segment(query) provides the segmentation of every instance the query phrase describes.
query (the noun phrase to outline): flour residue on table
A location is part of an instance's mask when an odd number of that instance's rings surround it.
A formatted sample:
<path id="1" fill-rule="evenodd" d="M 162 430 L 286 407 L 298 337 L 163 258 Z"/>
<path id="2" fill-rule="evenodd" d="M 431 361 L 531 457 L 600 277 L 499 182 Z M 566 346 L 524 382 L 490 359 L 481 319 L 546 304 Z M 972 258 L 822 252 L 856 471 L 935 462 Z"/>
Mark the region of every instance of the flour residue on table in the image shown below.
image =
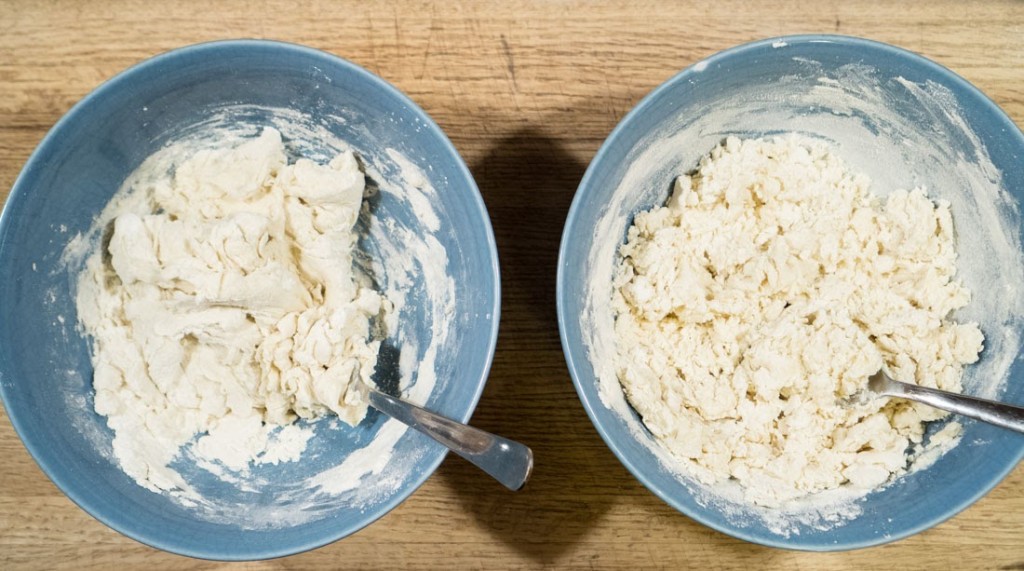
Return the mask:
<path id="1" fill-rule="evenodd" d="M 441 224 L 431 203 L 437 194 L 426 175 L 396 149 L 356 149 L 333 133 L 326 124 L 292 110 L 239 105 L 221 108 L 201 122 L 181 128 L 127 180 L 87 233 L 73 237 L 63 251 L 62 268 L 72 281 L 99 243 L 114 214 L 145 198 L 135 191 L 168 172 L 197 150 L 236 145 L 254 138 L 268 126 L 281 132 L 289 158 L 305 157 L 323 163 L 344 151 L 353 150 L 369 182 L 358 220 L 359 241 L 354 257 L 356 271 L 393 303 L 393 310 L 382 315 L 377 326 L 391 355 L 381 374 L 410 401 L 423 405 L 436 388 L 444 389 L 436 376 L 437 355 L 447 347 L 453 314 L 455 284 L 448 267 L 448 253 L 435 235 Z M 184 446 L 169 465 L 170 485 L 156 493 L 165 494 L 199 519 L 249 528 L 282 528 L 325 517 L 336 506 L 366 506 L 391 496 L 410 475 L 426 451 L 395 455 L 394 450 L 407 434 L 405 425 L 373 413 L 357 427 L 351 429 L 330 416 L 267 431 L 268 446 L 255 461 L 229 462 L 203 454 L 201 436 Z M 117 463 L 107 434 L 96 426 L 90 398 L 69 403 L 73 425 L 113 463 Z M 68 395 L 91 381 L 69 373 Z M 379 212 L 380 192 L 388 195 L 391 213 Z M 237 499 L 248 494 L 263 494 L 261 501 L 244 504 Z M 286 475 L 284 482 L 263 468 L 264 463 Z M 69 322 L 64 327 L 73 335 L 80 335 Z M 416 312 L 425 317 L 414 320 L 409 313 Z M 327 118 L 343 124 L 344 116 Z M 339 458 L 338 448 L 349 451 Z M 396 216 L 395 207 L 405 214 Z"/>
<path id="2" fill-rule="evenodd" d="M 935 198 L 950 201 L 958 252 L 968 253 L 959 258 L 957 278 L 970 290 L 979 293 L 966 308 L 952 316 L 958 321 L 977 321 L 988 340 L 980 362 L 965 371 L 964 392 L 994 399 L 1004 386 L 1020 342 L 1018 333 L 1024 324 L 1024 265 L 1017 231 L 1021 223 L 1016 203 L 1000 183 L 1000 177 L 979 137 L 970 129 L 950 90 L 934 82 L 914 83 L 902 78 L 883 78 L 871 67 L 854 63 L 831 71 L 813 60 L 799 59 L 801 74 L 778 78 L 767 94 L 760 84 L 732 91 L 702 108 L 690 109 L 686 116 L 664 125 L 622 160 L 629 165 L 597 224 L 584 280 L 587 285 L 584 313 L 580 319 L 587 355 L 598 377 L 601 404 L 623 419 L 634 438 L 660 459 L 661 465 L 688 488 L 697 502 L 714 508 L 740 528 L 757 522 L 784 538 L 803 529 L 828 529 L 846 523 L 861 513 L 860 494 L 843 490 L 804 498 L 775 509 L 758 508 L 744 502 L 738 485 L 732 482 L 706 487 L 656 443 L 626 401 L 614 367 L 615 344 L 614 319 L 609 306 L 618 250 L 635 213 L 666 201 L 670 181 L 694 168 L 699 157 L 729 136 L 764 136 L 790 132 L 826 141 L 855 170 L 866 173 L 878 191 L 926 186 Z M 926 469 L 945 448 L 927 453 L 927 441 L 907 470 Z M 944 147 L 929 130 L 942 128 L 957 135 L 964 144 L 956 148 Z M 786 93 L 788 97 L 772 99 L 771 92 Z M 893 110 L 905 105 L 903 115 Z"/>

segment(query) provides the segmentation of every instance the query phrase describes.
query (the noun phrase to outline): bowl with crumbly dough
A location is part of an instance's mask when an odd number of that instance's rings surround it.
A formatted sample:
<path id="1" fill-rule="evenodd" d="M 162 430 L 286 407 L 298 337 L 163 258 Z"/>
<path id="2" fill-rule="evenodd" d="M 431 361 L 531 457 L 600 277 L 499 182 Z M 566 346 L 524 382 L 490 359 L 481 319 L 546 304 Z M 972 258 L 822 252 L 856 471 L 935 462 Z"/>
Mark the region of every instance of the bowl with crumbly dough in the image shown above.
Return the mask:
<path id="1" fill-rule="evenodd" d="M 424 111 L 384 80 L 334 55 L 295 45 L 265 41 L 230 41 L 196 45 L 154 57 L 112 78 L 71 109 L 40 143 L 14 185 L 0 219 L 0 298 L 0 392 L 12 423 L 39 466 L 70 499 L 108 526 L 151 546 L 199 558 L 234 560 L 272 558 L 311 549 L 354 533 L 397 506 L 426 480 L 445 457 L 446 449 L 365 406 L 356 385 L 365 381 L 461 422 L 468 420 L 482 391 L 496 343 L 500 299 L 497 256 L 490 221 L 474 181 L 454 147 Z"/>
<path id="2" fill-rule="evenodd" d="M 819 551 L 854 549 L 898 540 L 943 522 L 979 499 L 1016 466 L 1024 454 L 1020 435 L 899 400 L 864 398 L 867 377 L 880 369 L 903 381 L 1017 403 L 1024 401 L 1024 365 L 1019 357 L 1024 320 L 1024 258 L 1021 245 L 1024 137 L 1011 120 L 978 90 L 949 70 L 912 53 L 885 44 L 842 36 L 793 36 L 760 41 L 728 50 L 691 66 L 650 93 L 613 131 L 586 171 L 568 215 L 561 244 L 557 284 L 558 317 L 563 348 L 580 399 L 601 436 L 624 465 L 655 494 L 692 519 L 735 537 L 770 546 Z"/>

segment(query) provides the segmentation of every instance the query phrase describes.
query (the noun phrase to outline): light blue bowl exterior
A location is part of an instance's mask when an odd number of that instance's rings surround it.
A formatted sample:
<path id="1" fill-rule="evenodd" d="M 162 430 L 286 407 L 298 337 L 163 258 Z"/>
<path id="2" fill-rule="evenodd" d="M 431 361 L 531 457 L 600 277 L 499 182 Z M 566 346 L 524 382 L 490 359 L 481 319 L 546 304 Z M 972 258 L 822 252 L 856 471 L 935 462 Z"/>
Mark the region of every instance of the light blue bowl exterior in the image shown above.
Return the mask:
<path id="1" fill-rule="evenodd" d="M 665 469 L 647 446 L 631 434 L 625 421 L 601 402 L 595 371 L 587 356 L 581 325 L 586 289 L 583 278 L 598 221 L 629 165 L 620 159 L 649 144 L 659 126 L 711 104 L 729 90 L 753 82 L 762 82 L 769 91 L 772 78 L 799 72 L 799 57 L 820 61 L 826 69 L 852 63 L 865 63 L 877 67 L 882 77 L 901 77 L 916 83 L 931 80 L 948 88 L 956 97 L 964 117 L 985 144 L 995 166 L 1002 171 L 1002 185 L 1020 202 L 1024 201 L 1024 137 L 1010 118 L 973 86 L 949 70 L 915 54 L 882 43 L 841 36 L 792 36 L 755 42 L 724 51 L 674 76 L 642 100 L 617 126 L 600 149 L 583 177 L 570 209 L 561 242 L 557 281 L 557 313 L 564 353 L 580 399 L 597 430 L 616 456 L 645 486 L 677 510 L 714 529 L 748 541 L 781 548 L 822 551 L 853 549 L 899 540 L 940 523 L 972 504 L 1002 480 L 1024 456 L 1024 437 L 982 423 L 967 423 L 964 442 L 985 442 L 981 445 L 960 445 L 942 457 L 931 468 L 913 473 L 897 484 L 868 496 L 862 503 L 863 515 L 847 524 L 825 531 L 803 526 L 797 535 L 782 537 L 755 520 L 741 526 L 721 512 L 702 506 L 678 478 Z M 1024 402 L 1024 366 L 1018 353 L 1002 398 L 1010 402 Z M 750 125 L 748 134 L 760 135 L 775 132 L 777 125 Z M 666 199 L 668 186 L 639 190 Z M 951 144 L 971 147 L 966 142 L 953 140 Z"/>
<path id="2" fill-rule="evenodd" d="M 324 120 L 329 129 L 363 153 L 378 154 L 390 146 L 420 166 L 439 195 L 434 207 L 443 223 L 438 238 L 447 251 L 456 289 L 452 353 L 438 355 L 438 386 L 426 406 L 448 416 L 467 422 L 482 392 L 496 343 L 500 296 L 496 247 L 487 213 L 473 179 L 452 144 L 423 110 L 385 81 L 348 61 L 317 50 L 276 42 L 241 40 L 196 45 L 160 55 L 127 70 L 96 89 L 66 114 L 45 137 L 18 177 L 0 219 L 0 393 L 15 429 L 41 468 L 74 502 L 110 527 L 153 547 L 201 558 L 240 560 L 278 557 L 321 546 L 355 532 L 387 513 L 420 486 L 444 459 L 445 449 L 411 430 L 398 443 L 393 455 L 421 454 L 410 473 L 393 492 L 370 503 L 332 510 L 316 521 L 282 529 L 244 530 L 236 526 L 197 521 L 180 505 L 135 484 L 70 423 L 62 421 L 70 412 L 66 385 L 53 381 L 71 368 L 83 379 L 73 391 L 91 405 L 91 369 L 86 341 L 77 335 L 65 336 L 54 315 L 76 322 L 70 279 L 58 266 L 67 238 L 86 230 L 125 178 L 179 126 L 199 122 L 212 109 L 225 105 L 246 104 L 294 109 L 315 116 L 343 111 L 347 122 Z M 320 431 L 310 448 L 319 457 L 269 469 L 274 479 L 297 479 L 330 466 L 372 437 L 385 419 L 373 412 L 356 430 Z M 227 485 L 220 492 L 242 504 L 261 501 L 261 494 L 244 494 Z M 89 421 L 108 439 L 112 437 L 103 419 L 93 413 Z M 389 215 L 402 215 L 388 208 L 388 197 L 381 193 L 379 209 Z M 422 284 L 412 284 L 411 302 Z"/>

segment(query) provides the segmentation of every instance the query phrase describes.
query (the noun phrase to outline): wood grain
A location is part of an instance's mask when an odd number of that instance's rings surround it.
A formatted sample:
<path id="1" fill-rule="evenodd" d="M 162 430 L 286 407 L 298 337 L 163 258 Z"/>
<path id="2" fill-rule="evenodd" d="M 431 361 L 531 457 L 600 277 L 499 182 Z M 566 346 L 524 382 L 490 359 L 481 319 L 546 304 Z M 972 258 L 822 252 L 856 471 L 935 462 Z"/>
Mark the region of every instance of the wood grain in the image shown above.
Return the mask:
<path id="1" fill-rule="evenodd" d="M 492 373 L 474 420 L 479 426 L 525 441 L 539 458 L 535 477 L 523 493 L 507 493 L 458 458 L 450 458 L 420 491 L 383 519 L 356 535 L 313 552 L 274 561 L 231 565 L 187 559 L 145 547 L 101 525 L 66 499 L 36 467 L 6 420 L 0 427 L 0 569 L 104 569 L 122 565 L 160 569 L 210 569 L 226 567 L 257 569 L 381 568 L 424 569 L 556 568 L 859 569 L 1024 569 L 1024 470 L 1018 469 L 995 490 L 964 513 L 925 533 L 885 547 L 836 554 L 794 553 L 755 546 L 712 531 L 675 512 L 635 481 L 602 443 L 579 403 L 564 365 L 555 322 L 554 285 L 558 239 L 574 190 L 591 157 L 614 125 L 647 92 L 679 70 L 719 50 L 753 39 L 792 33 L 831 32 L 863 36 L 900 45 L 938 61 L 970 80 L 999 104 L 1019 125 L 1024 123 L 1024 4 L 1013 2 L 764 2 L 717 0 L 713 2 L 361 2 L 265 1 L 183 2 L 115 1 L 82 2 L 1 0 L 0 5 L 0 188 L 4 198 L 34 146 L 65 111 L 98 84 L 146 57 L 190 43 L 237 37 L 273 38 L 310 45 L 346 57 L 391 81 L 426 109 L 449 135 L 476 177 L 492 217 L 502 265 L 503 288 L 501 332 Z"/>

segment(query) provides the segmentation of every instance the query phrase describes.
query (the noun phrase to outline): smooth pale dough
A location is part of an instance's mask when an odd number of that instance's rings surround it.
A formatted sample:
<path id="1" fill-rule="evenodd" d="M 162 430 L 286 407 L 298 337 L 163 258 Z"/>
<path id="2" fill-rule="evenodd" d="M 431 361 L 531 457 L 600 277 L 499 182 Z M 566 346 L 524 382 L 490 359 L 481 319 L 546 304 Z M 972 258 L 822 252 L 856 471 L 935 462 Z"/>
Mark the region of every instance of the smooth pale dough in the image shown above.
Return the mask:
<path id="1" fill-rule="evenodd" d="M 959 392 L 963 364 L 976 362 L 984 340 L 978 325 L 951 322 L 949 313 L 967 304 L 971 294 L 952 278 L 956 272 L 953 227 L 948 202 L 931 202 L 923 189 L 894 191 L 885 201 L 869 192 L 867 176 L 851 173 L 823 142 L 789 136 L 754 140 L 730 138 L 701 160 L 696 173 L 678 178 L 668 204 L 637 215 L 621 253 L 613 297 L 619 378 L 631 403 L 660 442 L 705 482 L 738 480 L 748 501 L 769 507 L 840 485 L 869 491 L 908 467 L 908 445 L 921 443 L 925 422 L 943 417 L 944 413 L 923 405 L 884 399 L 844 407 L 841 401 L 865 388 L 867 378 L 884 365 L 896 379 Z M 957 428 L 942 431 L 941 439 L 957 437 Z"/>
<path id="2" fill-rule="evenodd" d="M 259 137 L 235 147 L 199 151 L 149 187 L 135 190 L 149 194 L 148 200 L 129 202 L 143 207 L 117 214 L 108 246 L 91 256 L 81 277 L 77 302 L 81 323 L 94 340 L 95 409 L 115 432 L 114 451 L 126 472 L 146 487 L 165 489 L 183 486 L 176 473 L 165 469 L 180 447 L 198 434 L 197 453 L 238 470 L 254 460 L 295 460 L 293 452 L 278 450 L 263 459 L 273 427 L 292 423 L 298 417 L 313 419 L 331 411 L 348 424 L 357 424 L 366 414 L 366 406 L 349 387 L 355 377 L 369 381 L 376 362 L 378 342 L 370 340 L 370 320 L 388 306 L 386 299 L 354 280 L 352 252 L 357 237 L 354 231 L 366 181 L 352 152 L 343 152 L 326 166 L 302 158 L 289 166 L 279 132 L 267 128 Z M 300 453 L 308 438 L 289 425 L 278 437 L 292 440 Z"/>

